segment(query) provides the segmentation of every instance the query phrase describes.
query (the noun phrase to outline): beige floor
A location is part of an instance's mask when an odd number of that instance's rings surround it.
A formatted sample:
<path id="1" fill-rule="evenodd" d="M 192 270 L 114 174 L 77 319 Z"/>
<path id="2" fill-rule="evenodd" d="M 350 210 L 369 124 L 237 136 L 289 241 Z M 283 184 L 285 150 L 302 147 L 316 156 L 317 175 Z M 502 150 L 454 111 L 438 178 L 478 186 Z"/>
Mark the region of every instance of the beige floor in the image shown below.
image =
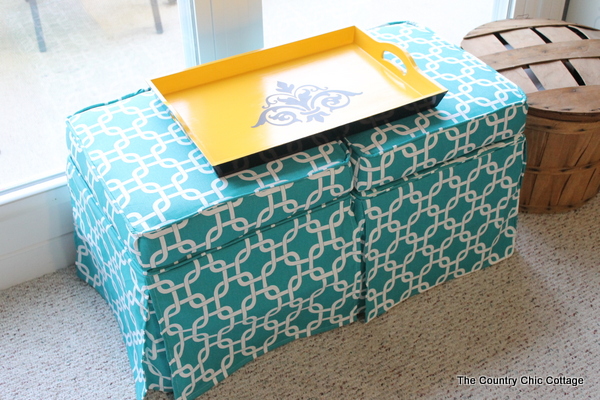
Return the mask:
<path id="1" fill-rule="evenodd" d="M 147 86 L 147 79 L 178 71 L 184 67 L 183 50 L 177 5 L 164 0 L 158 0 L 165 33 L 156 34 L 149 0 L 37 0 L 47 49 L 43 54 L 38 49 L 29 4 L 24 0 L 4 0 L 0 5 L 0 191 L 63 170 L 67 151 L 64 138 L 64 121 L 67 116 L 84 107 L 114 99 Z M 351 25 L 367 28 L 387 22 L 410 20 L 430 27 L 456 45 L 469 30 L 492 19 L 493 0 L 463 0 L 457 1 L 435 0 L 263 0 L 263 14 L 265 46 L 269 47 Z"/>

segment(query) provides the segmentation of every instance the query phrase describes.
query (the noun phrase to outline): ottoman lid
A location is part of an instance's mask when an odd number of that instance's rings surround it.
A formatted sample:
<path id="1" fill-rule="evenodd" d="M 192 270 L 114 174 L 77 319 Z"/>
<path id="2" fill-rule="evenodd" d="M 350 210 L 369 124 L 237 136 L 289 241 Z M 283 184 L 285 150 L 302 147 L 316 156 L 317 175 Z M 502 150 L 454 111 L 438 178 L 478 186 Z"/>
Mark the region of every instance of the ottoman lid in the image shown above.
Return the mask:
<path id="1" fill-rule="evenodd" d="M 411 116 L 390 122 L 346 138 L 352 152 L 352 159 L 355 166 L 355 185 L 357 190 L 362 191 L 378 187 L 471 152 L 484 146 L 512 137 L 524 129 L 527 108 L 525 95 L 520 88 L 473 56 L 458 47 L 443 40 L 428 29 L 409 22 L 398 22 L 374 28 L 368 32 L 379 41 L 393 42 L 409 52 L 423 73 L 447 88 L 448 92 L 437 107 Z M 397 59 L 390 57 L 391 62 L 400 63 Z"/>
<path id="2" fill-rule="evenodd" d="M 81 175 L 93 193 L 99 206 L 115 227 L 119 237 L 144 269 L 167 267 L 200 255 L 206 251 L 223 245 L 255 229 L 275 224 L 298 213 L 314 208 L 347 194 L 351 189 L 352 176 L 348 148 L 338 140 L 247 170 L 219 178 L 202 154 L 171 116 L 166 106 L 150 91 L 140 91 L 119 100 L 85 109 L 67 119 L 67 140 L 75 172 Z"/>

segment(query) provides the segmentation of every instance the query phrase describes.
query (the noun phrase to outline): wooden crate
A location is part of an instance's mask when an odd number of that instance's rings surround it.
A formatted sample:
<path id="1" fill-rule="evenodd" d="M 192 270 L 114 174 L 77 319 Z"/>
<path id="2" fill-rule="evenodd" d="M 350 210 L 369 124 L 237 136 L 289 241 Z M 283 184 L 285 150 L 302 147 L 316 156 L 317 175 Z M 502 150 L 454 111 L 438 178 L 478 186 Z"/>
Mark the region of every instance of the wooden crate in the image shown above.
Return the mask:
<path id="1" fill-rule="evenodd" d="M 464 49 L 476 56 L 521 87 L 528 96 L 529 109 L 525 132 L 528 144 L 527 166 L 522 188 L 520 206 L 522 211 L 542 213 L 567 211 L 581 206 L 600 191 L 600 31 L 592 28 L 561 21 L 533 19 L 518 19 L 498 21 L 480 26 L 467 34 L 461 44 Z"/>

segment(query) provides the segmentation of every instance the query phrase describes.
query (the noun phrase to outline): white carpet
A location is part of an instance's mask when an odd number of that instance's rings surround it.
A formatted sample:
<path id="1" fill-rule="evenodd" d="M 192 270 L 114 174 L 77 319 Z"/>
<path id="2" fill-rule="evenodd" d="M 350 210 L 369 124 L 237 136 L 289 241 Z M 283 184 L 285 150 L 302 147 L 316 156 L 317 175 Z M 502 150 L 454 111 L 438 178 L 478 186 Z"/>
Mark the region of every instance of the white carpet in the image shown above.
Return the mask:
<path id="1" fill-rule="evenodd" d="M 579 210 L 557 215 L 520 214 L 517 251 L 511 258 L 486 269 L 452 281 L 405 301 L 369 324 L 358 323 L 284 346 L 244 367 L 198 399 L 446 399 L 598 399 L 600 390 L 600 195 Z M 117 324 L 108 307 L 96 292 L 75 277 L 72 267 L 0 292 L 0 399 L 12 400 L 27 399 L 134 399 L 134 386 Z M 481 376 L 518 378 L 516 386 L 479 384 Z M 546 384 L 548 376 L 584 378 L 582 386 Z M 522 385 L 520 377 L 542 377 L 542 385 Z M 476 385 L 459 385 L 458 375 L 476 378 Z M 153 392 L 147 397 L 153 400 L 172 399 L 171 395 Z"/>

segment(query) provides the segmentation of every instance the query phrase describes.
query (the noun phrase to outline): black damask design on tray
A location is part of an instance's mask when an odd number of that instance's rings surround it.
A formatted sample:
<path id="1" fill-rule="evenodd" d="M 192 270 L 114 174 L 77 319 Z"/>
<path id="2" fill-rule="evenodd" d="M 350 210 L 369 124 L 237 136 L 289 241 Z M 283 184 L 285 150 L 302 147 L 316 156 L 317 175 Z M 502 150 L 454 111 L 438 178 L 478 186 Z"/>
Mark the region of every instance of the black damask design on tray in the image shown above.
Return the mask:
<path id="1" fill-rule="evenodd" d="M 278 126 L 285 126 L 297 122 L 309 122 L 313 121 L 324 122 L 325 118 L 332 112 L 337 109 L 345 107 L 350 104 L 350 97 L 363 94 L 348 91 L 338 90 L 331 90 L 327 88 L 322 88 L 312 85 L 306 85 L 295 87 L 294 85 L 279 81 L 276 89 L 278 93 L 271 95 L 266 98 L 266 103 L 257 123 L 251 128 L 255 128 L 266 123 Z"/>

